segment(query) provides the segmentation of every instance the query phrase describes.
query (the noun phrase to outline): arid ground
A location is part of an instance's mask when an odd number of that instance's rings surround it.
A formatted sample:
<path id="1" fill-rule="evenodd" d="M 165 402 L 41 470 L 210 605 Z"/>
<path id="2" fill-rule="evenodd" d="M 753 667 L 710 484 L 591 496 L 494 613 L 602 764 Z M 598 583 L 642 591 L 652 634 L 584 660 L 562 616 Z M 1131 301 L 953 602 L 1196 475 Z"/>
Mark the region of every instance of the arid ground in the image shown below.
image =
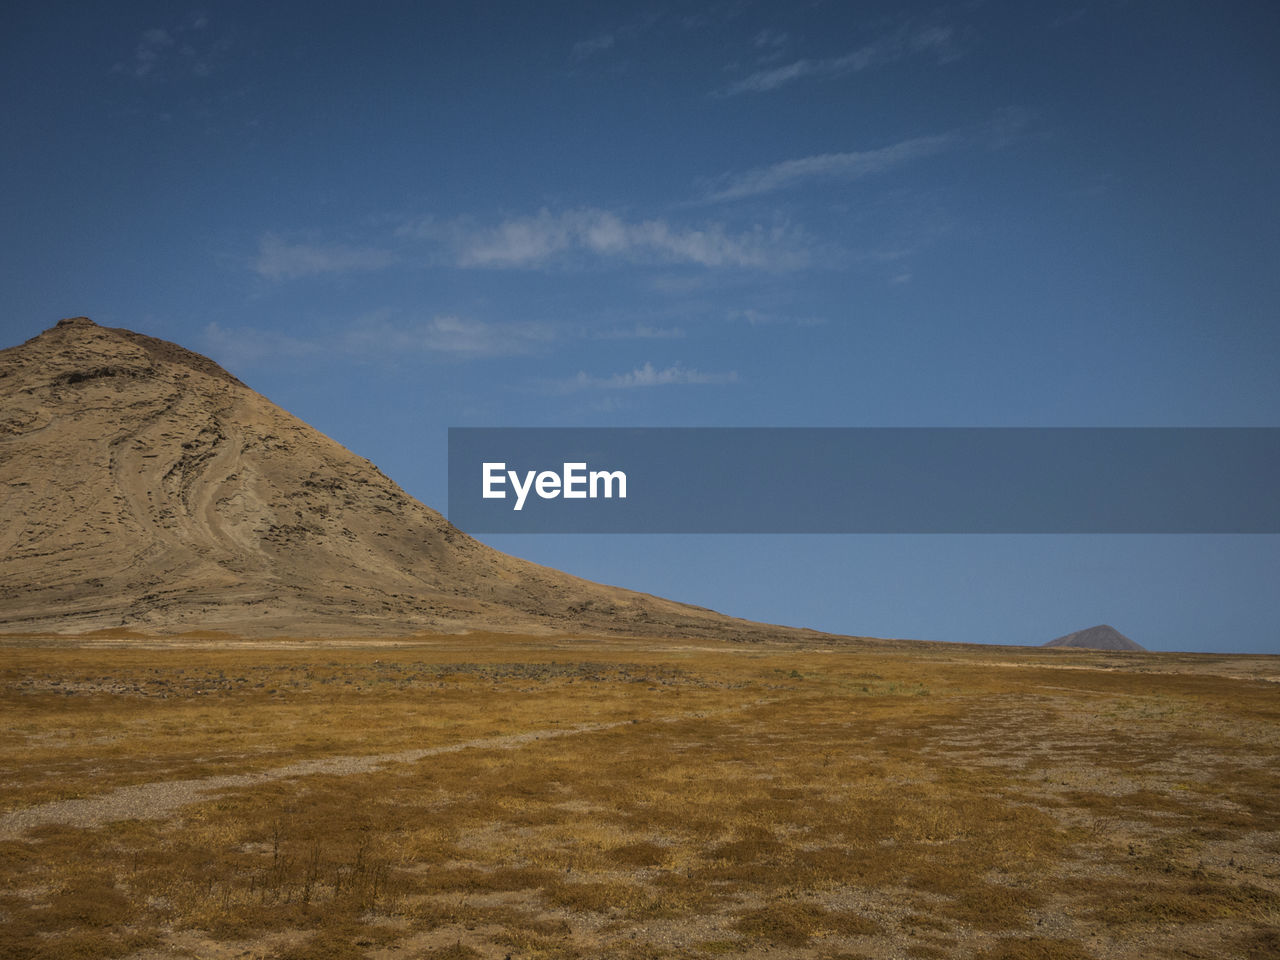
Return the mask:
<path id="1" fill-rule="evenodd" d="M 391 641 L 241 641 L 219 634 L 154 639 L 110 633 L 80 640 L 12 636 L 3 640 L 0 957 L 536 958 L 897 957 L 1063 958 L 1274 957 L 1280 947 L 1280 659 L 893 644 L 802 645 L 464 635 Z"/>

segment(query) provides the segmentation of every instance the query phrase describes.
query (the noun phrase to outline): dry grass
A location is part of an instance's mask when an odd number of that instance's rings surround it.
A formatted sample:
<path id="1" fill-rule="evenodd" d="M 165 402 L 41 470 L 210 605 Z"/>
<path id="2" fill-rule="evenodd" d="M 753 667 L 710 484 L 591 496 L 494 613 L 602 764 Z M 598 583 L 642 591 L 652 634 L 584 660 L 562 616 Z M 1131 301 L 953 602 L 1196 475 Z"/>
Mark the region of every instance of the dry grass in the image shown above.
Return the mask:
<path id="1" fill-rule="evenodd" d="M 922 647 L 880 651 L 482 638 L 431 639 L 397 646 L 7 643 L 0 679 L 0 811 L 101 795 L 118 786 L 269 770 L 309 757 L 374 756 L 475 742 L 473 746 L 355 772 L 270 779 L 204 797 L 166 817 L 94 825 L 55 823 L 0 841 L 0 957 L 179 957 L 223 954 L 287 958 L 534 957 L 880 957 L 1087 958 L 1203 955 L 1265 956 L 1280 939 L 1280 688 L 1246 676 L 1275 662 Z"/>

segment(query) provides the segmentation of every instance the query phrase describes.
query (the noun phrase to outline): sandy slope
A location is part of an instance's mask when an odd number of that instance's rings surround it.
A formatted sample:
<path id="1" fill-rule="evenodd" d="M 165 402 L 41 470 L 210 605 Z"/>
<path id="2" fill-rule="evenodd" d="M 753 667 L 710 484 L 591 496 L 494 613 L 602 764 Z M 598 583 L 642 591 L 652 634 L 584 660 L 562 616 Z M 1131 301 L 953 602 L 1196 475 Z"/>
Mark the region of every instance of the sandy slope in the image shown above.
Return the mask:
<path id="1" fill-rule="evenodd" d="M 79 631 L 118 627 L 164 632 L 213 627 L 249 635 L 401 635 L 415 631 L 490 628 L 543 632 L 587 629 L 624 633 L 757 638 L 780 631 L 666 600 L 589 582 L 488 549 L 409 496 L 371 464 L 268 401 L 206 358 L 170 343 L 74 317 L 0 355 L 0 631 Z"/>

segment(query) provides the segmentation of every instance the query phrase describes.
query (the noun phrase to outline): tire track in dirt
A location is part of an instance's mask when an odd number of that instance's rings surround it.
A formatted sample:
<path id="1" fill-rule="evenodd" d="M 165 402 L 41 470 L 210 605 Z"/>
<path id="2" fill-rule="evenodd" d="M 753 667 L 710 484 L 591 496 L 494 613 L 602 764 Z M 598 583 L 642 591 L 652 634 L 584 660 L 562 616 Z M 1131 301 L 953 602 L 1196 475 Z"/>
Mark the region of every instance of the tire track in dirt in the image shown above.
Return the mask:
<path id="1" fill-rule="evenodd" d="M 18 839 L 35 828 L 52 825 L 92 828 L 116 821 L 166 819 L 185 806 L 211 800 L 218 792 L 280 780 L 316 775 L 350 776 L 370 772 L 391 764 L 418 762 L 425 758 L 475 749 L 513 749 L 538 741 L 606 730 L 637 723 L 667 723 L 710 717 L 772 702 L 764 700 L 723 711 L 684 713 L 638 721 L 630 719 L 537 730 L 498 737 L 474 739 L 451 744 L 372 755 L 344 755 L 301 761 L 264 771 L 130 785 L 90 797 L 44 803 L 0 815 L 0 841 Z"/>

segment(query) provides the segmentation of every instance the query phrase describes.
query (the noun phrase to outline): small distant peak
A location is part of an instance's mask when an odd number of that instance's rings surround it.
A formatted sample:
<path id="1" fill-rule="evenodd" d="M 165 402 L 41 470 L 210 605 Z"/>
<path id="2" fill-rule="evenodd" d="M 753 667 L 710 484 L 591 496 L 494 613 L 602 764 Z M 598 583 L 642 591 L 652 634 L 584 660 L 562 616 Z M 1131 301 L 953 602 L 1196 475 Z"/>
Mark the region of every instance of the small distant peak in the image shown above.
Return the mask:
<path id="1" fill-rule="evenodd" d="M 1065 647 L 1104 650 L 1112 650 L 1141 651 L 1146 649 L 1108 624 L 1100 624 L 1095 626 L 1071 633 L 1047 642 L 1042 646 L 1051 647 Z"/>
<path id="2" fill-rule="evenodd" d="M 96 327 L 97 325 L 89 318 L 85 316 L 74 317 L 61 319 L 56 325 L 58 328 L 74 326 L 81 326 Z"/>

